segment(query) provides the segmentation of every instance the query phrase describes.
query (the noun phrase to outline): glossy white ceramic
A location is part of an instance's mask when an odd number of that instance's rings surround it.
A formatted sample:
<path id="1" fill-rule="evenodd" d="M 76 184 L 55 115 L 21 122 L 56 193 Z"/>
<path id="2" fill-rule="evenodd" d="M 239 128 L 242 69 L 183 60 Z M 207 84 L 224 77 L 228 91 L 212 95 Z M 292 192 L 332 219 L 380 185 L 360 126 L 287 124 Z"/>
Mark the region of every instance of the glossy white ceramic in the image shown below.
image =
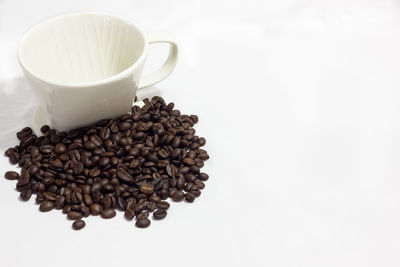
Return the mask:
<path id="1" fill-rule="evenodd" d="M 130 109 L 137 90 L 157 83 L 169 75 L 176 65 L 178 50 L 177 46 L 171 37 L 166 34 L 145 34 L 143 30 L 130 20 L 113 15 L 101 13 L 76 13 L 53 18 L 35 26 L 24 35 L 18 47 L 18 58 L 23 71 L 31 86 L 39 97 L 40 101 L 40 106 L 36 113 L 33 124 L 36 134 L 42 124 L 49 124 L 58 130 L 63 131 L 90 124 L 104 118 L 113 118 L 125 113 Z M 170 44 L 170 51 L 168 59 L 162 67 L 156 71 L 142 77 L 142 72 L 146 59 L 149 43 L 164 42 Z"/>

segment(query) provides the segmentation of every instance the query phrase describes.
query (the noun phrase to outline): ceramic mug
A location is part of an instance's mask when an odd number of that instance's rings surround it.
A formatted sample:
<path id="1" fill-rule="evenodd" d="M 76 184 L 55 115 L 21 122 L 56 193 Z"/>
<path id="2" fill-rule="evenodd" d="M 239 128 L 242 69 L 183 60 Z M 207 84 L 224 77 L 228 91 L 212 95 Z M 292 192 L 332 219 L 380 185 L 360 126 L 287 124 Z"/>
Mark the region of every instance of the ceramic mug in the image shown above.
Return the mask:
<path id="1" fill-rule="evenodd" d="M 91 124 L 105 118 L 115 118 L 129 111 L 136 95 L 137 90 L 154 84 L 166 78 L 173 70 L 176 64 L 178 52 L 178 46 L 168 34 L 145 34 L 141 28 L 130 20 L 113 15 L 101 13 L 76 13 L 53 18 L 39 24 L 30 29 L 22 38 L 18 47 L 18 59 L 23 71 L 31 86 L 39 97 L 40 105 L 34 116 L 33 127 L 38 135 L 41 125 L 48 124 L 60 131 L 64 131 Z M 142 72 L 147 55 L 149 44 L 153 43 L 168 43 L 170 47 L 169 55 L 164 65 L 153 73 L 142 76 Z"/>

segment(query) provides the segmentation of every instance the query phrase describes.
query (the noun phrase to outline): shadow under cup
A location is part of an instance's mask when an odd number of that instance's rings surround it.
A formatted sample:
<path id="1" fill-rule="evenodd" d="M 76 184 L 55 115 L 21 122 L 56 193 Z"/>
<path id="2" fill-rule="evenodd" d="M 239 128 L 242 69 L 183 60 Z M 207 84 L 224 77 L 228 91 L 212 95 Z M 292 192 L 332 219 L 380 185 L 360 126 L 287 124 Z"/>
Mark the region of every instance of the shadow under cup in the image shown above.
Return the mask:
<path id="1" fill-rule="evenodd" d="M 49 123 L 53 127 L 62 131 L 90 124 L 104 118 L 112 118 L 126 113 L 129 109 L 135 96 L 142 71 L 147 50 L 147 43 L 143 31 L 130 21 L 112 15 L 104 14 L 81 13 L 63 16 L 48 20 L 34 27 L 24 35 L 18 49 L 18 58 L 28 80 L 41 102 L 41 107 L 36 116 L 43 117 L 41 120 L 43 124 Z"/>

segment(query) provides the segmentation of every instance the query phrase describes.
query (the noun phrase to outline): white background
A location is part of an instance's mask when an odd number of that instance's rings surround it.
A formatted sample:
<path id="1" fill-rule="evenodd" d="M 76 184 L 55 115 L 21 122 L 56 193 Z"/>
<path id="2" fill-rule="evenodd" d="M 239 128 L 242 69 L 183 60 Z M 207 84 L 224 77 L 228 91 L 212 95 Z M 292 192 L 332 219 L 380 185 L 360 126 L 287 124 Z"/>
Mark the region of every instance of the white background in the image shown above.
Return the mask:
<path id="1" fill-rule="evenodd" d="M 5 149 L 16 144 L 15 132 L 24 126 L 30 125 L 36 102 L 20 71 L 16 57 L 17 42 L 29 27 L 47 18 L 68 12 L 83 11 L 105 11 L 128 17 L 139 23 L 148 31 L 168 31 L 176 37 L 180 46 L 180 57 L 175 71 L 170 77 L 144 93 L 148 95 L 159 94 L 186 113 L 199 115 L 198 134 L 207 138 L 206 148 L 211 156 L 204 169 L 211 176 L 202 195 L 194 204 L 173 203 L 165 221 L 155 222 L 147 229 L 138 229 L 120 213 L 112 220 L 89 217 L 84 231 L 72 231 L 70 222 L 58 211 L 40 213 L 33 199 L 27 203 L 19 201 L 14 182 L 0 178 L 0 266 L 235 266 L 400 266 L 400 3 L 395 0 L 300 0 L 296 1 L 214 0 L 191 1 L 153 0 L 140 1 L 0 0 L 0 172 L 13 169 L 3 155 Z M 146 70 L 155 69 L 165 59 L 166 47 L 153 46 Z"/>

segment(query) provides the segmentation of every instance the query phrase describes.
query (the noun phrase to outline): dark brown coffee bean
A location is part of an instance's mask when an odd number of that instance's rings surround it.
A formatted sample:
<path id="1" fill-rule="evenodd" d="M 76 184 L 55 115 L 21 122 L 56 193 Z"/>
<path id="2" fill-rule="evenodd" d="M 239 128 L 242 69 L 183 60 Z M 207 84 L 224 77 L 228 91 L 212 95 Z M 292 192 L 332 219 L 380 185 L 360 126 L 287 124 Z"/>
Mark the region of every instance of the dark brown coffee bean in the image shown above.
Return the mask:
<path id="1" fill-rule="evenodd" d="M 195 164 L 195 161 L 193 159 L 189 158 L 184 158 L 183 161 L 184 164 L 191 166 Z"/>
<path id="2" fill-rule="evenodd" d="M 184 193 L 181 191 L 175 191 L 177 192 L 173 193 L 172 198 L 174 201 L 178 202 L 182 200 L 183 200 L 184 196 Z"/>
<path id="3" fill-rule="evenodd" d="M 149 217 L 149 212 L 141 212 L 136 215 L 137 220 L 139 220 L 144 219 Z"/>
<path id="4" fill-rule="evenodd" d="M 164 219 L 167 215 L 167 211 L 163 209 L 158 209 L 160 210 L 156 210 L 153 214 L 154 219 L 159 220 Z"/>
<path id="5" fill-rule="evenodd" d="M 92 135 L 91 137 L 90 135 L 90 141 L 91 141 L 98 147 L 100 147 L 102 145 L 102 141 L 100 137 L 96 135 Z"/>
<path id="6" fill-rule="evenodd" d="M 53 209 L 54 207 L 54 202 L 50 201 L 46 201 L 48 200 L 44 201 L 43 201 L 39 207 L 39 210 L 42 212 L 47 212 Z"/>
<path id="7" fill-rule="evenodd" d="M 27 190 L 23 190 L 20 194 L 20 196 L 21 200 L 26 201 L 28 201 L 30 198 L 32 194 L 32 193 L 31 189 L 25 189 Z"/>
<path id="8" fill-rule="evenodd" d="M 190 119 L 195 123 L 198 123 L 199 120 L 197 115 L 190 115 Z"/>
<path id="9" fill-rule="evenodd" d="M 176 159 L 180 157 L 181 153 L 181 150 L 179 148 L 175 148 L 172 152 L 171 154 L 172 158 Z"/>
<path id="10" fill-rule="evenodd" d="M 8 171 L 6 172 L 4 177 L 9 180 L 17 180 L 19 178 L 19 174 L 17 172 L 13 171 Z"/>
<path id="11" fill-rule="evenodd" d="M 197 190 L 192 191 L 189 193 L 192 193 L 196 198 L 200 196 L 201 195 L 201 191 Z"/>
<path id="12" fill-rule="evenodd" d="M 180 190 L 184 188 L 186 181 L 184 177 L 182 176 L 181 176 L 177 179 L 176 188 Z"/>
<path id="13" fill-rule="evenodd" d="M 84 171 L 84 166 L 82 162 L 76 162 L 78 163 L 74 163 L 72 167 L 73 169 L 73 173 L 76 175 L 82 173 L 83 169 Z M 70 165 L 71 167 L 71 164 Z"/>
<path id="14" fill-rule="evenodd" d="M 132 120 L 135 121 L 139 121 L 140 117 L 141 117 L 141 113 L 139 112 L 133 112 L 131 116 Z"/>
<path id="15" fill-rule="evenodd" d="M 104 129 L 103 127 L 100 131 L 99 135 L 102 140 L 106 140 L 110 137 L 111 133 L 110 129 L 105 127 Z"/>
<path id="16" fill-rule="evenodd" d="M 55 147 L 55 151 L 57 154 L 61 154 L 65 153 L 67 148 L 66 147 L 63 143 L 58 143 Z"/>
<path id="17" fill-rule="evenodd" d="M 147 209 L 152 212 L 153 211 L 155 210 L 157 206 L 156 207 L 156 203 L 152 202 L 148 202 L 147 205 Z"/>
<path id="18" fill-rule="evenodd" d="M 66 214 L 71 211 L 71 206 L 67 205 L 63 207 L 65 208 L 62 209 L 62 213 Z"/>
<path id="19" fill-rule="evenodd" d="M 158 156 L 162 158 L 168 158 L 169 154 L 165 149 L 162 149 L 158 151 Z"/>
<path id="20" fill-rule="evenodd" d="M 80 230 L 84 228 L 86 224 L 85 221 L 79 219 L 79 220 L 74 221 L 72 225 L 73 229 L 76 230 Z"/>
<path id="21" fill-rule="evenodd" d="M 36 196 L 36 200 L 34 201 L 38 204 L 39 204 L 43 203 L 44 199 L 43 194 L 44 193 L 38 192 Z"/>
<path id="22" fill-rule="evenodd" d="M 84 147 L 88 150 L 90 150 L 90 151 L 95 149 L 98 147 L 91 141 L 89 140 L 84 143 Z"/>
<path id="23" fill-rule="evenodd" d="M 117 171 L 117 176 L 118 178 L 121 182 L 129 184 L 134 182 L 134 178 L 125 170 L 121 168 L 120 167 Z"/>
<path id="24" fill-rule="evenodd" d="M 159 202 L 160 200 L 161 202 L 161 198 L 160 197 L 156 195 L 153 195 L 149 197 L 149 201 L 151 201 L 155 203 Z"/>
<path id="25" fill-rule="evenodd" d="M 55 203 L 55 208 L 58 209 L 62 209 L 64 207 L 65 201 L 65 197 L 60 195 L 59 194 L 56 198 Z"/>
<path id="26" fill-rule="evenodd" d="M 206 143 L 206 139 L 202 137 L 200 139 L 199 137 L 198 143 L 200 146 L 204 146 Z"/>
<path id="27" fill-rule="evenodd" d="M 71 196 L 72 203 L 76 204 L 80 204 L 82 202 L 83 198 L 82 194 L 81 193 L 76 191 L 77 192 L 73 192 Z"/>
<path id="28" fill-rule="evenodd" d="M 50 144 L 45 144 L 47 145 L 43 145 L 40 147 L 40 151 L 45 154 L 49 154 L 50 153 L 54 150 L 54 146 Z"/>
<path id="29" fill-rule="evenodd" d="M 110 158 L 108 157 L 101 157 L 99 160 L 98 164 L 100 165 L 98 166 L 104 167 L 110 164 Z"/>
<path id="30" fill-rule="evenodd" d="M 200 173 L 198 177 L 201 181 L 207 181 L 209 177 L 206 173 Z"/>
<path id="31" fill-rule="evenodd" d="M 151 221 L 147 218 L 142 218 L 144 219 L 137 220 L 135 224 L 136 227 L 141 228 L 147 228 L 151 223 Z"/>
<path id="32" fill-rule="evenodd" d="M 100 175 L 101 172 L 100 169 L 96 168 L 94 168 L 90 170 L 89 174 L 91 177 L 95 177 Z"/>
<path id="33" fill-rule="evenodd" d="M 88 194 L 84 194 L 83 197 L 85 204 L 88 206 L 92 205 L 93 203 L 92 197 Z"/>
<path id="34" fill-rule="evenodd" d="M 54 201 L 56 200 L 56 196 L 58 196 L 54 193 L 50 192 L 44 192 L 43 195 L 45 199 L 50 201 Z"/>
<path id="35" fill-rule="evenodd" d="M 153 185 L 145 183 L 141 184 L 140 187 L 141 192 L 143 192 L 145 194 L 149 195 L 153 194 L 154 190 L 154 189 Z"/>
<path id="36" fill-rule="evenodd" d="M 135 216 L 135 212 L 133 211 L 134 210 L 129 209 L 125 210 L 125 211 L 124 215 L 127 220 L 133 220 L 134 216 Z"/>
<path id="37" fill-rule="evenodd" d="M 196 198 L 194 194 L 192 193 L 186 193 L 185 195 L 185 199 L 186 201 L 191 203 L 194 202 L 195 198 Z"/>
<path id="38" fill-rule="evenodd" d="M 159 209 L 163 209 L 165 210 L 169 209 L 170 205 L 168 202 L 164 201 L 161 201 L 156 204 Z"/>
<path id="39" fill-rule="evenodd" d="M 40 129 L 40 131 L 44 134 L 46 134 L 50 129 L 51 128 L 47 125 L 43 125 Z"/>
<path id="40" fill-rule="evenodd" d="M 90 211 L 91 215 L 94 215 L 95 216 L 100 214 L 102 210 L 101 205 L 97 203 L 93 203 L 95 204 L 91 204 L 90 207 Z"/>
<path id="41" fill-rule="evenodd" d="M 197 185 L 198 189 L 200 189 L 201 190 L 205 188 L 205 184 L 201 181 L 200 180 L 196 180 L 194 183 L 196 187 Z"/>
<path id="42" fill-rule="evenodd" d="M 138 213 L 142 211 L 146 208 L 147 204 L 146 202 L 142 202 L 137 204 L 136 204 L 134 208 L 135 212 Z"/>
<path id="43" fill-rule="evenodd" d="M 107 219 L 109 219 L 115 217 L 116 213 L 115 210 L 111 209 L 107 209 L 105 210 L 100 214 L 102 218 Z"/>
<path id="44" fill-rule="evenodd" d="M 198 157 L 200 159 L 204 160 L 208 160 L 209 159 L 209 155 L 206 153 L 201 153 L 203 154 L 199 154 Z"/>
<path id="45" fill-rule="evenodd" d="M 86 206 L 81 206 L 81 209 L 80 209 L 83 216 L 84 217 L 88 217 L 90 214 L 90 209 Z"/>
<path id="46" fill-rule="evenodd" d="M 186 181 L 191 182 L 193 182 L 197 179 L 195 175 L 191 173 L 189 173 L 185 175 L 185 177 Z"/>
<path id="47" fill-rule="evenodd" d="M 67 215 L 68 219 L 73 220 L 80 220 L 82 217 L 82 213 L 77 211 L 69 211 Z"/>
<path id="48" fill-rule="evenodd" d="M 28 173 L 32 176 L 36 174 L 39 170 L 39 167 L 37 165 L 33 165 L 28 168 Z"/>

